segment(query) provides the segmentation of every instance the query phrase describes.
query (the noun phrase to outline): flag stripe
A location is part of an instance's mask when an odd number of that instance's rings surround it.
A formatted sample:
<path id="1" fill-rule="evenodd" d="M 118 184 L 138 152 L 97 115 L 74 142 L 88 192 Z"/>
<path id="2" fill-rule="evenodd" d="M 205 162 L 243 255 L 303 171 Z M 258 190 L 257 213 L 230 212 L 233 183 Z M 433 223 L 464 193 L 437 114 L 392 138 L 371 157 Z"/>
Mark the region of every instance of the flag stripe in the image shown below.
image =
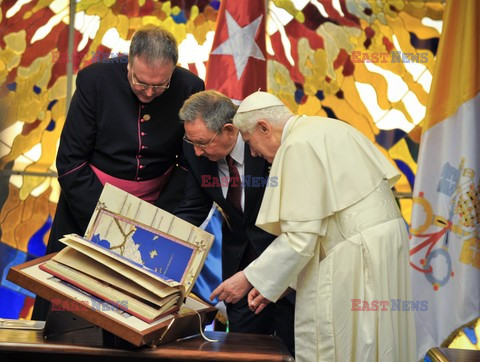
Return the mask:
<path id="1" fill-rule="evenodd" d="M 477 19 L 480 15 L 480 1 L 462 0 L 451 0 L 447 2 L 444 16 L 443 29 L 435 67 L 435 76 L 432 83 L 432 87 L 427 108 L 423 131 L 424 132 L 443 120 L 453 115 L 461 104 L 476 96 L 480 90 L 480 67 L 479 63 L 480 55 L 480 47 L 478 46 L 480 30 L 480 23 Z"/>

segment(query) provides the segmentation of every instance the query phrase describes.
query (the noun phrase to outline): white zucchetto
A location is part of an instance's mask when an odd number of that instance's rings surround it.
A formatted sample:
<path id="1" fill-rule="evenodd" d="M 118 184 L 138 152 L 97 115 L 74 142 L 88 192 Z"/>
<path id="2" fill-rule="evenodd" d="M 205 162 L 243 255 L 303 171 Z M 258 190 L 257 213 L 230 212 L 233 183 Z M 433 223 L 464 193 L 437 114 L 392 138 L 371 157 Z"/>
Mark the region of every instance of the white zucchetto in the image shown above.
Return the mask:
<path id="1" fill-rule="evenodd" d="M 265 92 L 261 91 L 257 91 L 246 97 L 241 103 L 236 113 L 242 113 L 251 111 L 270 107 L 275 106 L 284 106 L 284 104 L 279 98 L 272 94 Z"/>

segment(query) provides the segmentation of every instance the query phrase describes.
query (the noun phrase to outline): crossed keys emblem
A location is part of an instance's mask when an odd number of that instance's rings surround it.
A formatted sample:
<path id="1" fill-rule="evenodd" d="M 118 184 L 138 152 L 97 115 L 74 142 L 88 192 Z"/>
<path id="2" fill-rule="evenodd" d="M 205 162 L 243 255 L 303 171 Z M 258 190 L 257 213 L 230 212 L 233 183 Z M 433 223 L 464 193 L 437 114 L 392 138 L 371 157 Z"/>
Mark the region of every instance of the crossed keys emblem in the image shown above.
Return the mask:
<path id="1" fill-rule="evenodd" d="M 452 166 L 448 162 L 444 164 L 440 180 L 437 188 L 437 192 L 446 196 L 448 201 L 447 207 L 449 215 L 443 216 L 435 213 L 430 203 L 424 196 L 423 191 L 413 198 L 413 205 L 422 208 L 425 215 L 425 220 L 420 226 L 410 226 L 410 237 L 423 240 L 410 250 L 410 264 L 416 270 L 424 274 L 427 279 L 432 284 L 434 291 L 445 285 L 454 274 L 451 258 L 448 248 L 451 233 L 455 234 L 457 240 L 463 241 L 462 250 L 459 260 L 467 264 L 472 263 L 470 248 L 478 238 L 480 225 L 479 184 L 475 187 L 475 170 L 463 167 L 466 159 L 462 158 L 458 169 Z M 418 253 L 423 253 L 417 265 L 412 257 Z"/>

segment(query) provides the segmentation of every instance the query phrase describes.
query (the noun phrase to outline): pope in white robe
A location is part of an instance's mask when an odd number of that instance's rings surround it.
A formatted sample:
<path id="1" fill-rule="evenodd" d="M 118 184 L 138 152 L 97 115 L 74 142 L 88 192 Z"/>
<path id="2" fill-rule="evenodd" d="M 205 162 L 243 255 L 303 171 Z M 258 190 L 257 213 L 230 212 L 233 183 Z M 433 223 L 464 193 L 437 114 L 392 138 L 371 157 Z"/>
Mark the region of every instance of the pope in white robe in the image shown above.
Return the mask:
<path id="1" fill-rule="evenodd" d="M 406 227 L 390 188 L 399 179 L 399 173 L 373 143 L 356 129 L 341 121 L 322 117 L 293 116 L 278 98 L 265 92 L 255 92 L 242 102 L 233 121 L 240 130 L 245 141 L 249 143 L 253 154 L 272 162 L 269 185 L 276 185 L 266 189 L 256 224 L 266 231 L 278 236 L 262 254 L 243 271 L 222 283 L 211 295 L 232 303 L 254 288 L 250 293 L 251 310 L 258 308 L 258 301 L 275 301 L 291 286 L 296 289 L 295 332 L 296 361 L 416 361 L 416 350 L 409 267 L 408 238 Z"/>

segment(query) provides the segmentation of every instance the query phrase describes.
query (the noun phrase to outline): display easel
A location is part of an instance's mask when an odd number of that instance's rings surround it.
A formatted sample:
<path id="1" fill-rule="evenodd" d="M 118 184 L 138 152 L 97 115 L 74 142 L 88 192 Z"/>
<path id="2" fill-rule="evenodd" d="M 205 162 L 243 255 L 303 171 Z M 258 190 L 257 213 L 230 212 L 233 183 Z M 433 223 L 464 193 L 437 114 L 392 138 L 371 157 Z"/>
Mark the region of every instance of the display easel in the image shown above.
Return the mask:
<path id="1" fill-rule="evenodd" d="M 157 345 L 199 333 L 199 314 L 203 323 L 211 323 L 216 313 L 216 309 L 206 303 L 191 297 L 187 297 L 186 303 L 195 303 L 199 308 L 194 311 L 183 313 L 174 313 L 165 317 L 165 320 L 150 324 L 143 323 L 143 328 L 136 328 L 130 323 L 121 322 L 110 314 L 95 308 L 81 308 L 77 311 L 67 312 L 49 312 L 44 332 L 45 339 L 59 338 L 63 341 L 76 338 L 77 333 L 84 331 L 90 335 L 104 346 L 124 346 L 129 344 L 134 346 L 151 345 Z M 77 300 L 64 290 L 58 288 L 53 284 L 49 283 L 45 277 L 41 277 L 42 272 L 37 266 L 51 258 L 55 254 L 51 254 L 11 268 L 8 274 L 7 279 L 50 301 L 57 299 L 79 304 Z"/>

